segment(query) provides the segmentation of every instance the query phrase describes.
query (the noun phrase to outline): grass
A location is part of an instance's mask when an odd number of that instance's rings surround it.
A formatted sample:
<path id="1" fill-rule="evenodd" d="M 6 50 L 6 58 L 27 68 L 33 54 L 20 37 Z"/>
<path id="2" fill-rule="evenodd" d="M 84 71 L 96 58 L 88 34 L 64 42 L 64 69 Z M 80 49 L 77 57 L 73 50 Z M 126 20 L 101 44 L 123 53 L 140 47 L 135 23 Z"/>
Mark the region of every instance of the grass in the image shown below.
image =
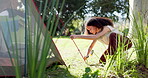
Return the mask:
<path id="1" fill-rule="evenodd" d="M 133 21 L 134 19 L 133 25 L 136 27 L 132 30 L 136 32 L 134 34 L 133 32 L 133 37 L 137 40 L 134 41 L 135 47 L 137 54 L 137 59 L 140 65 L 141 64 L 145 65 L 146 68 L 148 68 L 148 60 L 147 62 L 148 58 L 148 41 L 147 37 L 148 39 L 147 34 L 147 24 L 146 26 L 143 22 L 142 15 L 141 16 L 139 13 L 138 18 L 134 17 Z"/>
<path id="2" fill-rule="evenodd" d="M 90 66 L 87 65 L 83 60 L 83 59 L 79 53 L 76 47 L 72 41 L 71 39 L 67 38 L 59 38 L 61 39 L 54 38 L 55 43 L 60 53 L 68 68 L 69 73 L 75 77 L 81 77 L 84 73 L 85 75 L 85 68 Z M 97 42 L 100 43 L 95 45 L 94 49 L 93 49 L 95 54 L 94 54 L 88 58 L 87 63 L 90 64 L 95 64 L 99 62 L 99 58 L 104 51 L 106 47 L 107 46 L 99 46 L 99 44 L 101 44 L 102 43 Z M 77 39 L 73 40 L 75 41 L 79 48 L 83 56 L 86 55 L 87 51 L 88 48 L 91 42 L 91 40 L 86 40 Z M 91 67 L 92 68 L 92 71 L 95 71 L 96 69 L 95 67 Z M 61 68 L 65 68 L 65 66 L 60 66 Z M 95 55 L 96 53 L 97 55 L 97 56 Z M 56 71 L 55 69 L 54 71 Z M 50 71 L 49 73 L 51 73 Z M 99 49 L 100 48 L 102 49 Z"/>
<path id="3" fill-rule="evenodd" d="M 6 22 L 4 19 L 4 26 L 0 27 L 2 30 L 2 35 L 7 37 L 5 37 L 4 38 L 5 44 L 8 51 L 8 52 L 11 62 L 14 67 L 16 78 L 21 78 L 22 76 L 22 69 L 20 66 L 23 64 L 25 68 L 23 69 L 25 70 L 23 76 L 30 78 L 39 78 L 43 77 L 44 78 L 48 75 L 45 74 L 47 60 L 48 60 L 47 56 L 49 55 L 50 57 L 51 44 L 52 42 L 50 37 L 54 35 L 59 22 L 60 14 L 57 17 L 57 12 L 60 13 L 62 12 L 62 9 L 64 5 L 65 0 L 63 0 L 61 4 L 59 4 L 59 0 L 50 0 L 50 3 L 46 0 L 44 5 L 42 5 L 42 1 L 39 6 L 39 10 L 36 10 L 37 7 L 34 5 L 34 1 L 30 0 L 25 0 L 24 3 L 24 11 L 26 12 L 22 12 L 22 15 L 24 15 L 24 18 L 21 18 L 22 19 L 24 20 L 22 24 L 20 24 L 20 18 L 19 19 L 16 19 L 16 17 L 13 11 L 14 8 L 11 7 L 12 11 L 10 12 L 12 15 L 12 17 L 4 17 L 6 18 Z M 47 25 L 45 29 L 44 23 L 43 21 L 45 20 L 46 10 L 49 14 L 49 18 L 47 21 Z M 20 51 L 20 47 L 18 44 L 21 41 L 25 47 L 21 48 L 22 51 Z M 7 44 L 7 38 L 9 39 L 12 48 L 12 52 L 11 49 L 10 51 L 9 44 Z M 40 13 L 43 9 L 42 16 L 42 20 L 40 19 L 41 17 L 39 11 Z M 14 31 L 10 31 L 11 27 L 15 28 L 14 29 Z M 18 25 L 14 22 L 17 21 L 18 21 Z M 22 56 L 25 58 L 22 58 L 21 59 L 21 54 L 23 54 Z M 48 10 L 47 9 L 47 6 L 52 6 L 48 8 Z M 14 59 L 14 61 L 12 61 L 13 57 Z M 8 25 L 11 24 L 12 21 L 12 25 Z M 18 26 L 18 30 L 17 32 L 17 28 Z M 19 26 L 23 25 L 22 26 L 22 27 Z M 8 32 L 6 31 L 7 29 L 8 31 Z M 9 34 L 11 34 L 10 35 L 6 35 Z M 9 54 L 13 53 L 12 54 L 12 55 Z M 49 31 L 47 30 L 50 29 Z M 60 10 L 59 8 L 60 6 Z M 49 10 L 51 11 L 47 11 Z M 21 37 L 20 35 L 21 33 Z M 23 61 L 21 60 L 23 59 Z M 24 51 L 24 54 L 23 53 Z"/>
<path id="4" fill-rule="evenodd" d="M 94 73 L 99 72 L 99 74 L 106 72 L 104 71 L 100 71 L 105 69 L 104 68 L 100 66 L 90 66 L 86 64 L 83 60 L 72 40 L 68 38 L 58 38 L 60 39 L 54 38 L 54 41 L 61 55 L 67 66 L 68 67 L 60 65 L 58 66 L 56 65 L 50 69 L 48 69 L 49 76 L 51 76 L 53 78 L 59 78 L 57 77 L 64 78 L 89 78 L 91 77 L 87 77 L 85 76 L 89 76 L 92 75 L 92 77 Z M 94 47 L 93 50 L 94 50 L 94 54 L 88 58 L 87 63 L 90 64 L 97 64 L 99 61 L 99 59 L 103 52 L 106 50 L 107 46 L 102 44 L 103 43 L 97 42 Z M 74 40 L 79 48 L 83 56 L 86 55 L 87 51 L 87 50 L 89 46 L 92 41 L 91 40 L 75 39 Z M 134 59 L 135 54 L 134 56 L 133 54 L 131 59 Z M 112 74 L 114 74 L 113 72 Z"/>

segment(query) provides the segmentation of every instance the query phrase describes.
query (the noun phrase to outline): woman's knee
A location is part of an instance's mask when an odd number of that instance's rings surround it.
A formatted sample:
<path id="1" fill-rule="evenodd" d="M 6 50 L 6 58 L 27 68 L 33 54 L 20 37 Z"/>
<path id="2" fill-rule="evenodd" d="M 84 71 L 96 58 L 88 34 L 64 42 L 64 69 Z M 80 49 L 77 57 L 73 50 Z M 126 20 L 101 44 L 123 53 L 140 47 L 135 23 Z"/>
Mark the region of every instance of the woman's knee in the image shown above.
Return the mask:
<path id="1" fill-rule="evenodd" d="M 109 38 L 113 38 L 117 37 L 117 34 L 115 33 L 111 33 L 109 37 Z"/>

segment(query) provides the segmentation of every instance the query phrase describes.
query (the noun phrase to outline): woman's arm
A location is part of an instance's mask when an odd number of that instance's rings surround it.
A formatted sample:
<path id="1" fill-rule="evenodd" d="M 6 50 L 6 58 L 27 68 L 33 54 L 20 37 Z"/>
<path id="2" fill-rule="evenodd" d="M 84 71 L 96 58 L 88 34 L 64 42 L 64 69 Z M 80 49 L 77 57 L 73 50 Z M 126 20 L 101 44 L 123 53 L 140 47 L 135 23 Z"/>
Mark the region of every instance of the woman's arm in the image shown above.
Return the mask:
<path id="1" fill-rule="evenodd" d="M 103 30 L 100 32 L 94 35 L 71 35 L 70 38 L 73 39 L 78 38 L 83 39 L 94 40 L 102 36 L 111 31 L 107 26 L 104 26 Z"/>
<path id="2" fill-rule="evenodd" d="M 96 38 L 94 41 L 93 39 L 93 41 L 89 47 L 88 50 L 87 55 L 82 58 L 85 60 L 88 58 L 91 51 L 95 44 L 97 40 Z"/>
<path id="3" fill-rule="evenodd" d="M 94 41 L 93 39 L 93 41 L 89 47 L 88 50 L 87 55 L 88 57 L 90 53 L 95 44 L 97 40 L 96 38 Z"/>
<path id="4" fill-rule="evenodd" d="M 79 39 L 82 39 L 93 40 L 95 39 L 95 35 L 71 35 L 70 38 L 73 39 L 77 39 L 75 38 Z"/>

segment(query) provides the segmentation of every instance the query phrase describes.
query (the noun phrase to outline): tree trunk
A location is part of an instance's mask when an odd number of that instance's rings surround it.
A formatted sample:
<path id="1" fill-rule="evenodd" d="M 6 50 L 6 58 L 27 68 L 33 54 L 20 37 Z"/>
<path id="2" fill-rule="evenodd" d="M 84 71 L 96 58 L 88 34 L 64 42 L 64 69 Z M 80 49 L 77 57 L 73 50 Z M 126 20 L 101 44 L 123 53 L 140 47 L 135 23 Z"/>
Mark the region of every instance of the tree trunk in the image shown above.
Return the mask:
<path id="1" fill-rule="evenodd" d="M 133 29 L 134 25 L 133 27 L 133 22 L 134 18 L 133 18 L 134 16 L 137 22 L 139 18 L 140 15 L 142 18 L 143 22 L 145 25 L 146 27 L 148 23 L 148 8 L 147 3 L 148 5 L 148 0 L 129 0 L 129 6 L 130 4 L 129 8 L 130 12 L 129 10 L 130 14 L 129 15 L 130 21 L 129 34 L 129 35 L 127 36 L 132 37 L 132 33 Z"/>

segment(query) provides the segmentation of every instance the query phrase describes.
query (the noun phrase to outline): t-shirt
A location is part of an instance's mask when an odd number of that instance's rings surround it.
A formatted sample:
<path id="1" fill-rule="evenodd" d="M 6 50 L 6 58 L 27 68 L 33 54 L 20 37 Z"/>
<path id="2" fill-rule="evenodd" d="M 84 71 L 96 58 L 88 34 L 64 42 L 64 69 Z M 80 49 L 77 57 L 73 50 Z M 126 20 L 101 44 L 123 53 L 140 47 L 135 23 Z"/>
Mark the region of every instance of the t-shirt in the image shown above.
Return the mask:
<path id="1" fill-rule="evenodd" d="M 109 37 L 111 33 L 116 33 L 122 35 L 124 34 L 118 30 L 118 29 L 108 25 L 107 27 L 111 30 L 111 31 L 102 36 L 98 38 L 98 42 L 99 40 L 100 42 L 105 44 L 108 45 L 109 45 Z"/>

